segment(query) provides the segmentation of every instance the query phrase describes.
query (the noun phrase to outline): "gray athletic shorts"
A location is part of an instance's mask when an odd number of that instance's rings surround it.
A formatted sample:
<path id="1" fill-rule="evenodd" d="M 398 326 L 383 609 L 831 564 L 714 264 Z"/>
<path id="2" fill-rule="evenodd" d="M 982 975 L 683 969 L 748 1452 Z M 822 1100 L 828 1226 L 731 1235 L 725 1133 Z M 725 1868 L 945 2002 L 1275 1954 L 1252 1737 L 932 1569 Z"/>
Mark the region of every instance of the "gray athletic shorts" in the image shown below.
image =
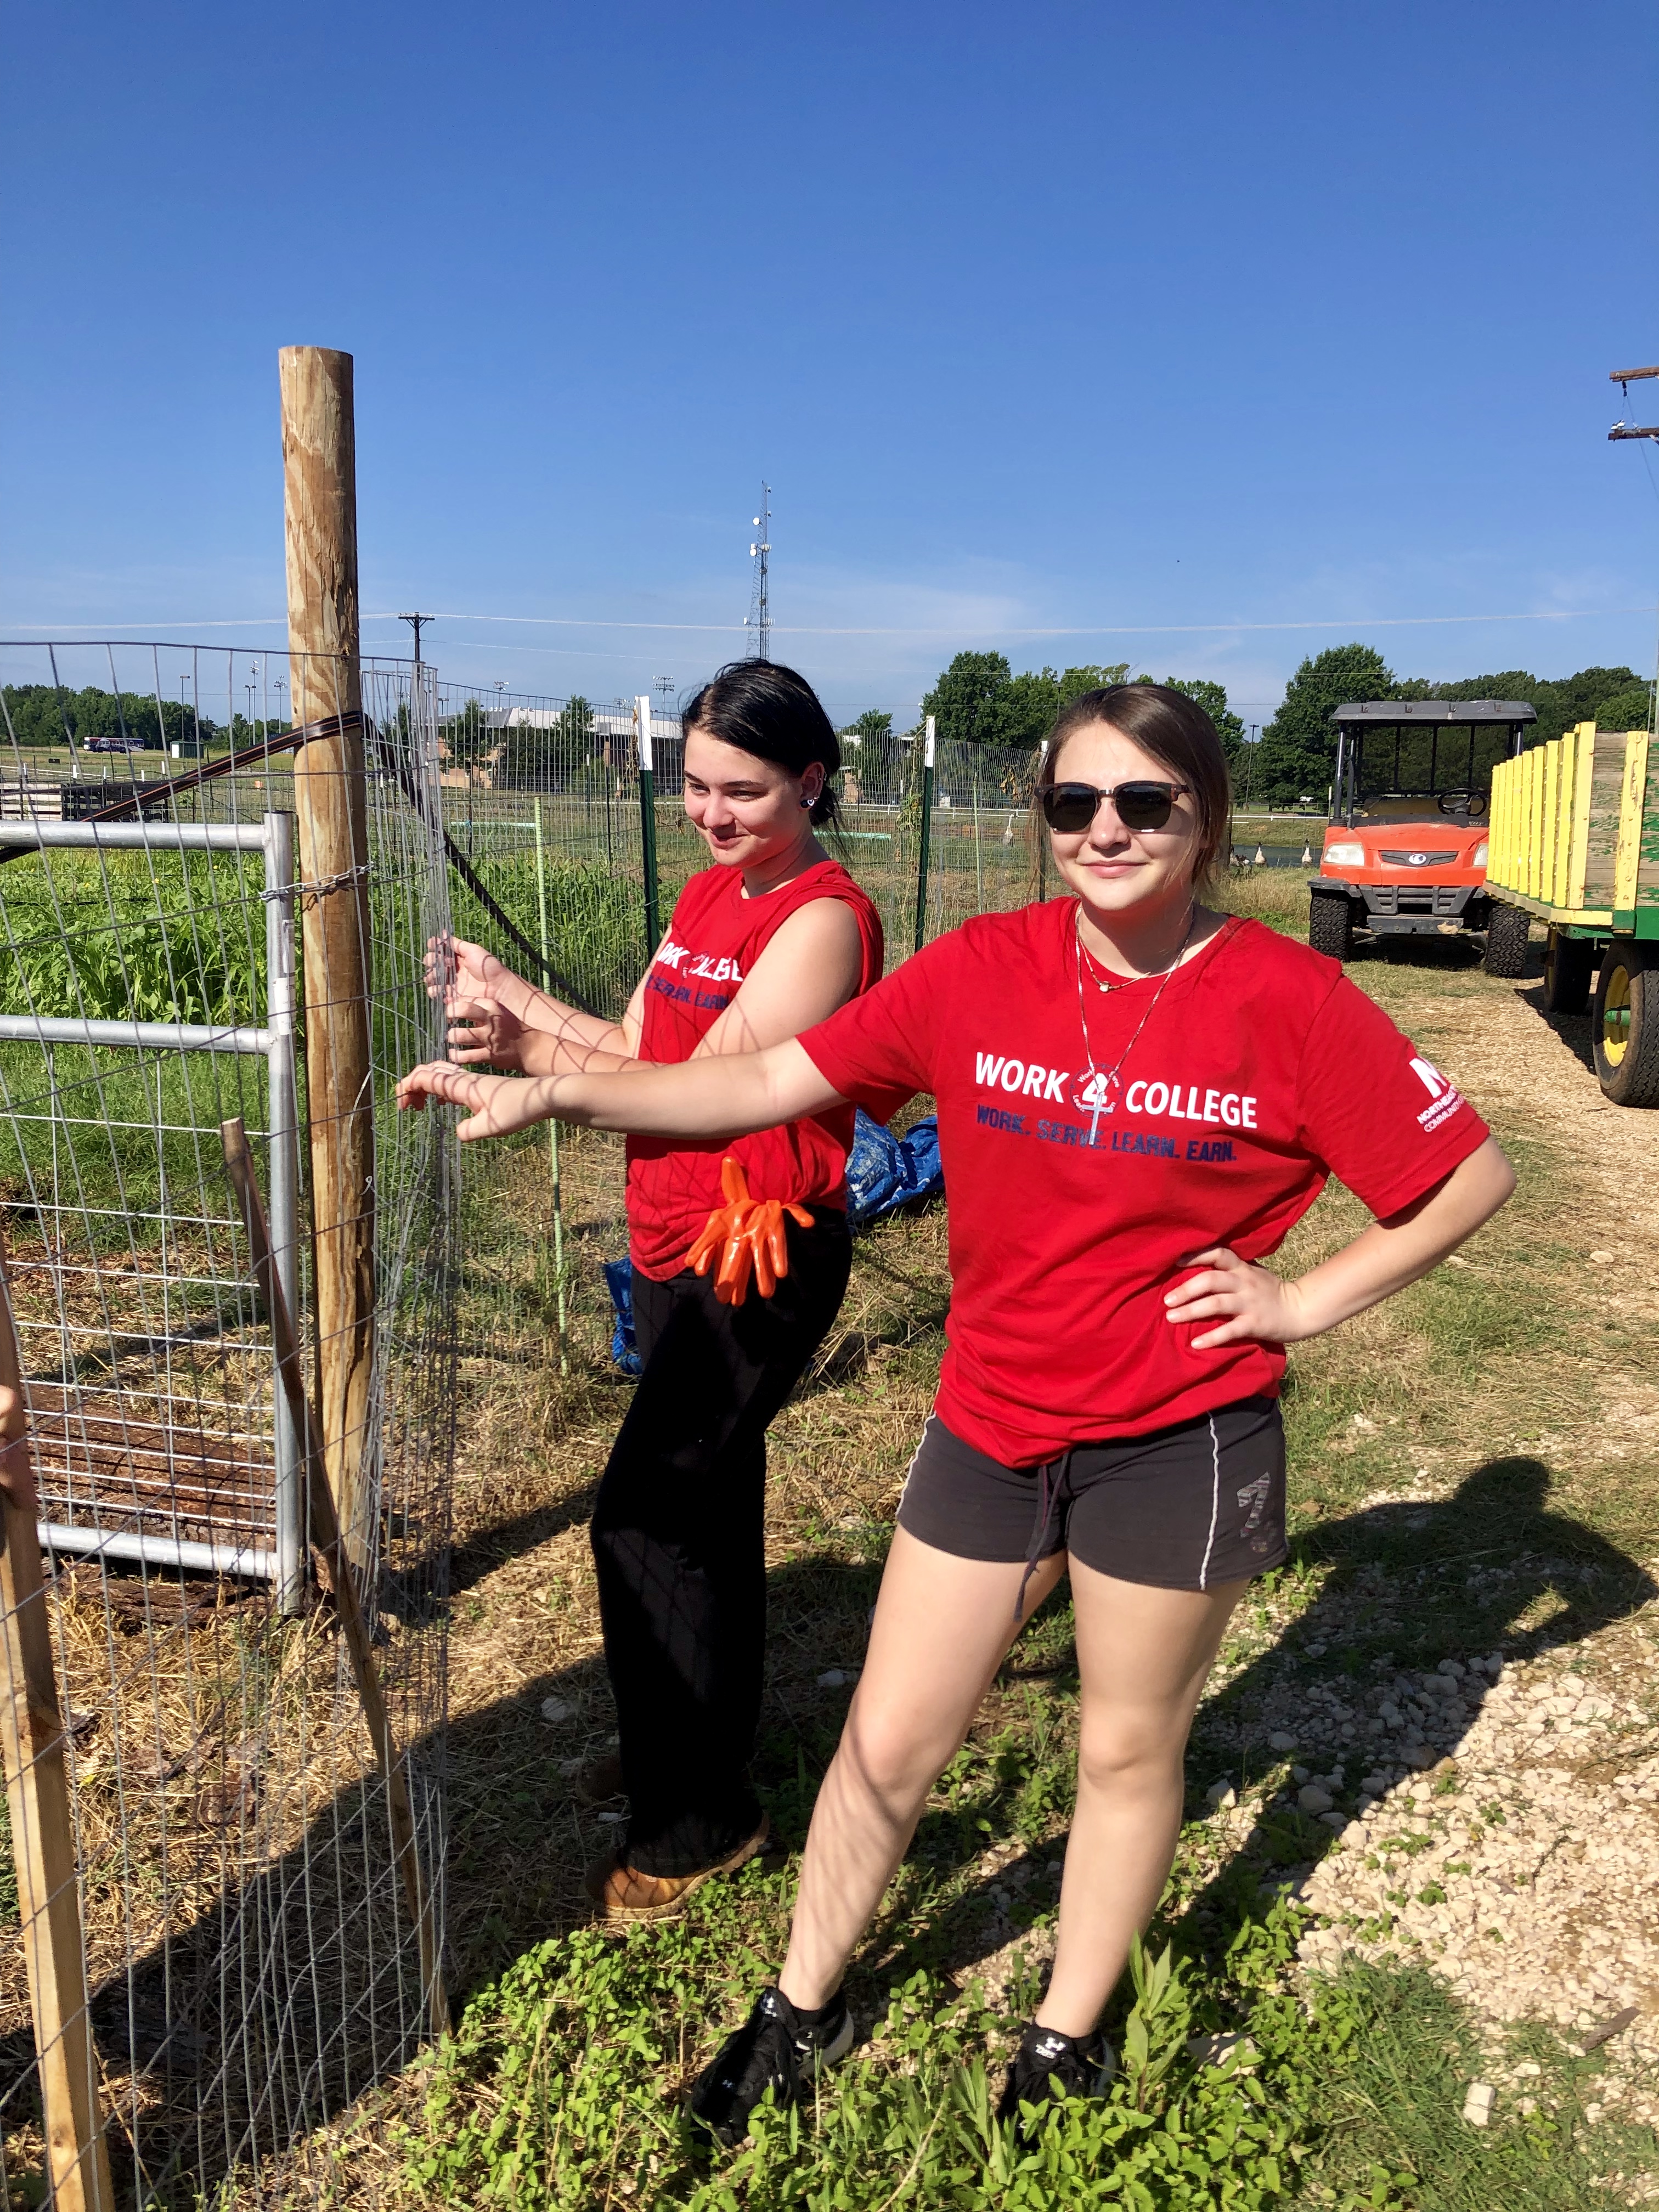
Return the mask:
<path id="1" fill-rule="evenodd" d="M 953 1555 L 979 1560 L 1033 1565 L 1063 1550 L 1099 1572 L 1155 1587 L 1197 1590 L 1255 1576 L 1282 1563 L 1286 1557 L 1285 1438 L 1278 1401 L 1253 1397 L 1221 1407 L 1212 1414 L 1140 1436 L 1076 1445 L 1046 1464 L 1013 1468 L 997 1462 L 955 1435 L 936 1415 L 929 1419 L 908 1474 L 897 1515 L 899 1525 L 921 1541 Z"/>

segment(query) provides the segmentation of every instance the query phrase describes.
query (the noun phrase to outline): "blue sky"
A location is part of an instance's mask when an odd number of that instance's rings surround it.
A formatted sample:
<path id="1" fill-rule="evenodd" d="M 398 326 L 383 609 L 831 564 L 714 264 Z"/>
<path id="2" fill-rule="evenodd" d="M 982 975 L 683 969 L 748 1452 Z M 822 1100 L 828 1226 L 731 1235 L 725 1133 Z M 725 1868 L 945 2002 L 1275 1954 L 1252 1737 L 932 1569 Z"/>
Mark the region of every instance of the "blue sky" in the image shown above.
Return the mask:
<path id="1" fill-rule="evenodd" d="M 1659 495 L 1652 448 L 1605 441 L 1624 404 L 1608 369 L 1659 359 L 1653 275 L 1656 16 L 1635 4 L 1142 5 L 547 5 L 83 4 L 22 0 L 7 14 L 8 184 L 0 248 L 9 341 L 0 358 L 0 628 L 82 624 L 211 641 L 280 642 L 283 591 L 276 349 L 332 343 L 356 355 L 364 608 L 439 610 L 428 653 L 459 681 L 608 697 L 670 676 L 684 687 L 741 647 L 757 483 L 774 483 L 775 651 L 811 675 L 838 716 L 880 704 L 909 722 L 930 677 L 956 649 L 1000 646 L 1018 666 L 1127 658 L 1154 673 L 1214 674 L 1244 703 L 1271 702 L 1303 653 L 1361 635 L 1409 674 L 1654 662 Z M 1659 421 L 1658 384 L 1632 387 L 1631 418 Z M 1387 626 L 1470 614 L 1575 618 Z M 364 640 L 395 650 L 399 624 L 379 620 Z"/>

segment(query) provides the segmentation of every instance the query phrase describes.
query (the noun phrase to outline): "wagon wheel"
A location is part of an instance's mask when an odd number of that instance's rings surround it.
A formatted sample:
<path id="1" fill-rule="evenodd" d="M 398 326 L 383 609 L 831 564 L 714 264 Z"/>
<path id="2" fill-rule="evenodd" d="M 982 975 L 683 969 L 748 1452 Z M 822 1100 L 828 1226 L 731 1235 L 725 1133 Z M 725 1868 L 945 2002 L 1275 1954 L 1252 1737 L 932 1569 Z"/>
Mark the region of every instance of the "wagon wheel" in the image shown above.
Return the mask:
<path id="1" fill-rule="evenodd" d="M 1594 1008 L 1593 1040 L 1595 1069 L 1604 1093 L 1617 1104 L 1641 1108 L 1659 1107 L 1659 969 L 1646 963 L 1647 946 L 1623 938 L 1613 939 L 1603 957 Z"/>
<path id="2" fill-rule="evenodd" d="M 1595 966 L 1595 951 L 1590 940 L 1570 937 L 1552 926 L 1548 933 L 1544 957 L 1542 1002 L 1547 1012 L 1565 1015 L 1582 1015 L 1587 1011 Z"/>

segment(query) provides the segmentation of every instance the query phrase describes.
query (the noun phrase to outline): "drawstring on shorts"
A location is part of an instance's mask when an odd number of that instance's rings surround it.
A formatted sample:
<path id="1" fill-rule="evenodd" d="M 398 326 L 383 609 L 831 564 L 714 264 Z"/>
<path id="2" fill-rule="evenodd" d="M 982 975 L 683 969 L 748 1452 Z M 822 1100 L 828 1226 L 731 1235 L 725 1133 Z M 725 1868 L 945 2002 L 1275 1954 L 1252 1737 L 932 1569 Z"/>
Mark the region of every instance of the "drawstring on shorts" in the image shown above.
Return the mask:
<path id="1" fill-rule="evenodd" d="M 1014 1619 L 1017 1628 L 1023 1622 L 1025 1590 L 1042 1557 L 1042 1549 L 1058 1499 L 1061 1474 L 1069 1474 L 1072 1454 L 1069 1449 L 1058 1459 L 1041 1465 L 1038 1469 L 1038 1507 L 1032 1536 L 1024 1561 L 1024 1570 L 1016 1598 Z"/>

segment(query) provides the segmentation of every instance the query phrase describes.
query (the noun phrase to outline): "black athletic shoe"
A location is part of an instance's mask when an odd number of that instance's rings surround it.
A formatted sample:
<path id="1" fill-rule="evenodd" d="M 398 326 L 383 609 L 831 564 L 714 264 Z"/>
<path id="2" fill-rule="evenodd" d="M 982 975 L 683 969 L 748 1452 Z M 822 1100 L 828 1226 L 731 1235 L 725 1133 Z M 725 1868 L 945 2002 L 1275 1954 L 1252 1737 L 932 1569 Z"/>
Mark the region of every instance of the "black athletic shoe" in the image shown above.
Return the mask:
<path id="1" fill-rule="evenodd" d="M 1102 2097 L 1116 2071 L 1115 2056 L 1102 2034 L 1074 2038 L 1031 2023 L 1024 2027 L 997 2112 L 1000 2120 L 1015 2122 L 1023 2136 L 1029 2130 L 1022 2106 L 1038 2107 L 1072 2097 Z"/>
<path id="2" fill-rule="evenodd" d="M 725 2041 L 713 2062 L 695 2083 L 689 2105 L 691 2117 L 728 2148 L 746 2136 L 750 2114 L 770 2088 L 779 2106 L 798 2103 L 804 2087 L 818 2072 L 844 2057 L 854 2041 L 854 2022 L 841 1992 L 815 2015 L 802 2016 L 776 1986 L 763 1990 L 744 2025 Z"/>

